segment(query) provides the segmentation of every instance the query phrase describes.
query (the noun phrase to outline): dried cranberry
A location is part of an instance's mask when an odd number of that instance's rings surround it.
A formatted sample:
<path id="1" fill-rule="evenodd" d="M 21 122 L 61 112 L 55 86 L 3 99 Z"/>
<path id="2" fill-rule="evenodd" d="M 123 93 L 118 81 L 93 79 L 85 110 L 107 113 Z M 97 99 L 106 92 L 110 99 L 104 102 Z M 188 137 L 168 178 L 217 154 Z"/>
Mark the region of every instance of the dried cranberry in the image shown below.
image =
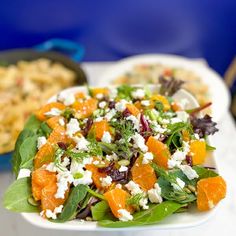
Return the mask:
<path id="1" fill-rule="evenodd" d="M 93 124 L 93 119 L 92 118 L 88 118 L 85 128 L 82 130 L 84 136 L 88 136 L 87 135 Z"/>
<path id="2" fill-rule="evenodd" d="M 116 105 L 115 101 L 109 101 L 108 106 L 110 109 L 116 108 L 115 107 L 115 103 Z"/>
<path id="3" fill-rule="evenodd" d="M 67 148 L 67 145 L 63 142 L 58 142 L 57 144 L 59 147 L 60 148 L 64 150 L 68 149 Z"/>
<path id="4" fill-rule="evenodd" d="M 106 167 L 98 168 L 98 172 L 103 173 L 109 173 L 114 167 L 115 164 L 116 163 L 112 162 Z"/>
<path id="5" fill-rule="evenodd" d="M 186 157 L 186 161 L 189 166 L 193 166 L 192 159 L 192 157 L 188 155 Z"/>
<path id="6" fill-rule="evenodd" d="M 123 112 L 123 114 L 122 112 L 123 117 L 127 117 L 131 115 L 130 111 L 126 108 Z"/>

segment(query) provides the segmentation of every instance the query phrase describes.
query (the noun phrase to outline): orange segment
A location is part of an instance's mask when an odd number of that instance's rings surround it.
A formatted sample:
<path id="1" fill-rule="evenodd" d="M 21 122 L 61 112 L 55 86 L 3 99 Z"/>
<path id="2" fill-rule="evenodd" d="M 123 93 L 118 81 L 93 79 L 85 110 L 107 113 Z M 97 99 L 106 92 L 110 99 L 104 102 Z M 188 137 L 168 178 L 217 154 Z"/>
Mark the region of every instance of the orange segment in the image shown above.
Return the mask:
<path id="1" fill-rule="evenodd" d="M 50 111 L 53 107 L 54 108 L 61 110 L 61 111 L 65 109 L 67 107 L 63 104 L 58 102 L 51 102 L 53 103 L 49 103 L 44 106 L 37 111 L 35 113 L 36 117 L 41 121 L 43 121 L 47 119 L 48 118 L 45 114 L 45 113 Z"/>
<path id="2" fill-rule="evenodd" d="M 37 153 L 34 159 L 34 165 L 35 169 L 39 168 L 45 164 L 47 164 L 53 161 L 54 159 L 54 155 L 55 151 L 54 144 L 61 142 L 67 143 L 68 141 L 67 137 L 65 134 L 65 128 L 61 126 L 58 126 L 54 128 L 54 129 L 51 133 L 48 139 L 46 144 L 41 147 Z"/>
<path id="3" fill-rule="evenodd" d="M 98 171 L 98 167 L 97 167 L 93 164 L 87 164 L 86 167 L 86 169 L 92 172 L 92 177 L 93 181 L 97 188 L 101 190 L 102 188 L 103 190 L 103 187 L 101 183 L 100 178 L 103 178 L 107 176 L 105 173 L 101 173 Z"/>
<path id="4" fill-rule="evenodd" d="M 97 100 L 93 98 L 90 98 L 86 100 L 80 100 L 75 102 L 72 106 L 77 112 L 76 117 L 79 118 L 86 118 L 92 115 L 93 112 L 97 109 L 97 105 L 98 101 Z"/>
<path id="5" fill-rule="evenodd" d="M 37 201 L 41 199 L 41 194 L 42 190 L 44 187 L 52 182 L 56 182 L 57 180 L 56 175 L 54 172 L 50 172 L 44 169 L 38 169 L 32 172 L 32 193 L 35 200 Z"/>
<path id="6" fill-rule="evenodd" d="M 226 184 L 223 178 L 219 176 L 215 177 L 212 177 L 204 179 L 201 179 L 197 184 L 197 206 L 200 211 L 206 211 L 211 209 L 212 208 L 222 200 L 226 195 Z"/>
<path id="7" fill-rule="evenodd" d="M 108 95 L 109 93 L 109 92 L 108 88 L 92 88 L 91 91 L 93 97 L 97 97 L 95 96 L 99 94 Z"/>
<path id="8" fill-rule="evenodd" d="M 165 96 L 159 95 L 153 95 L 151 96 L 151 100 L 153 103 L 153 107 L 155 106 L 155 102 L 157 101 L 162 103 L 164 107 L 164 111 L 166 111 L 170 110 L 171 107 L 170 104 L 168 100 Z"/>
<path id="9" fill-rule="evenodd" d="M 135 105 L 131 104 L 127 104 L 126 106 L 129 111 L 132 115 L 136 116 L 141 112 L 139 110 Z"/>
<path id="10" fill-rule="evenodd" d="M 180 106 L 179 107 L 178 103 L 174 102 L 171 104 L 171 109 L 176 112 L 177 111 L 178 111 L 182 110 Z"/>
<path id="11" fill-rule="evenodd" d="M 192 157 L 193 165 L 199 165 L 204 163 L 205 162 L 206 154 L 206 144 L 204 140 L 193 140 L 190 144 L 190 150 L 189 155 L 193 156 Z"/>
<path id="12" fill-rule="evenodd" d="M 122 189 L 115 188 L 105 193 L 104 196 L 106 199 L 112 212 L 115 217 L 119 218 L 120 216 L 118 212 L 119 209 L 125 209 L 130 212 L 132 212 L 132 208 L 126 204 L 127 199 L 130 197 L 129 193 Z"/>
<path id="13" fill-rule="evenodd" d="M 108 122 L 106 120 L 102 120 L 102 121 L 95 122 L 92 127 L 91 130 L 91 131 L 95 133 L 95 136 L 98 141 L 100 141 L 102 139 L 104 132 L 107 132 L 105 131 L 109 132 L 110 128 Z"/>
<path id="14" fill-rule="evenodd" d="M 53 129 L 57 127 L 59 124 L 60 126 L 59 121 L 61 118 L 65 123 L 65 121 L 64 117 L 60 116 L 55 116 L 50 118 L 46 121 L 46 122 L 49 127 Z"/>
<path id="15" fill-rule="evenodd" d="M 78 93 L 74 93 L 76 94 L 74 95 L 76 99 L 84 99 L 85 98 L 85 94 L 82 92 L 76 92 Z"/>
<path id="16" fill-rule="evenodd" d="M 142 189 L 146 191 L 152 188 L 154 188 L 153 187 L 157 180 L 154 169 L 152 168 L 150 164 L 142 164 L 142 159 L 140 156 L 136 161 L 131 170 L 132 180 L 139 185 Z"/>
<path id="17" fill-rule="evenodd" d="M 151 136 L 150 136 L 146 144 L 148 146 L 148 150 L 154 154 L 154 158 L 153 162 L 162 167 L 166 169 L 168 168 L 168 160 L 170 157 L 171 156 L 168 148 L 167 145 L 158 140 Z"/>
<path id="18" fill-rule="evenodd" d="M 68 196 L 69 191 L 69 187 L 65 195 L 64 199 L 60 198 L 55 198 L 55 195 L 57 191 L 57 183 L 55 182 L 50 182 L 50 184 L 49 184 L 42 189 L 41 200 L 41 206 L 42 210 L 46 210 L 48 209 L 52 211 L 57 207 L 61 205 L 63 205 L 66 200 Z"/>

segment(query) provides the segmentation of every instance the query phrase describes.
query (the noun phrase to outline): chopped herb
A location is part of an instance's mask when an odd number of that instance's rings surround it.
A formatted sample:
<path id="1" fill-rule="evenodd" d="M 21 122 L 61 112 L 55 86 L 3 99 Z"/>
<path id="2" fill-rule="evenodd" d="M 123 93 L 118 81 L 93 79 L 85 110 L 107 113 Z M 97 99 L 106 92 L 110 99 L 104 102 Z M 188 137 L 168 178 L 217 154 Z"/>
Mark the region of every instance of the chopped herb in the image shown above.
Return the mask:
<path id="1" fill-rule="evenodd" d="M 131 100 L 132 100 L 132 93 L 135 89 L 135 88 L 128 85 L 121 85 L 123 86 L 119 86 L 117 89 L 118 93 L 118 97 L 122 99 Z"/>
<path id="2" fill-rule="evenodd" d="M 139 194 L 134 194 L 136 195 L 129 197 L 131 198 L 128 198 L 126 203 L 129 205 L 131 205 L 136 208 L 139 209 L 139 204 L 140 200 L 144 197 L 144 193 L 137 193 Z"/>

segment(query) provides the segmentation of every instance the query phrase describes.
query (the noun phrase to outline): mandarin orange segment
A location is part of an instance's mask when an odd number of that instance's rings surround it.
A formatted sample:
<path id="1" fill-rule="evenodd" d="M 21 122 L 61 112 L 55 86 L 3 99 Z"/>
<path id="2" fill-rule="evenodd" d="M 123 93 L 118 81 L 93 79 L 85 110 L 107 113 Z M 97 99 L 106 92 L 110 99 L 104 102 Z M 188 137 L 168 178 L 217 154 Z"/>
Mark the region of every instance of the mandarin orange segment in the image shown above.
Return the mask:
<path id="1" fill-rule="evenodd" d="M 139 110 L 135 105 L 131 104 L 127 104 L 126 106 L 129 111 L 132 115 L 136 116 L 141 112 Z"/>
<path id="2" fill-rule="evenodd" d="M 92 115 L 93 112 L 97 109 L 97 105 L 98 101 L 97 100 L 93 98 L 88 98 L 90 99 L 80 101 L 80 100 L 75 102 L 72 106 L 76 111 L 77 112 L 76 117 L 79 118 L 86 118 Z"/>
<path id="3" fill-rule="evenodd" d="M 74 95 L 77 100 L 80 99 L 84 99 L 85 98 L 85 94 L 82 92 L 76 92 L 78 93 L 74 93 L 76 94 Z"/>
<path id="4" fill-rule="evenodd" d="M 55 116 L 50 118 L 46 121 L 46 122 L 49 127 L 53 129 L 60 125 L 59 120 L 61 120 L 62 119 L 65 123 L 65 121 L 64 117 L 60 116 Z"/>
<path id="5" fill-rule="evenodd" d="M 65 194 L 65 196 L 62 200 L 62 198 L 56 198 L 55 195 L 57 191 L 57 183 L 55 182 L 49 182 L 51 183 L 47 185 L 42 189 L 41 200 L 41 206 L 42 210 L 46 210 L 48 209 L 52 211 L 57 207 L 64 204 L 68 196 L 69 191 L 69 187 Z"/>
<path id="6" fill-rule="evenodd" d="M 156 183 L 157 179 L 154 169 L 152 168 L 150 164 L 142 164 L 142 159 L 140 156 L 136 161 L 131 170 L 131 172 L 132 180 L 139 185 L 142 189 L 146 191 L 152 188 L 153 188 L 154 184 Z"/>
<path id="7" fill-rule="evenodd" d="M 171 108 L 174 112 L 182 110 L 180 106 L 179 107 L 178 103 L 174 102 L 171 104 Z"/>
<path id="8" fill-rule="evenodd" d="M 94 183 L 97 188 L 98 189 L 102 190 L 103 188 L 102 184 L 101 183 L 100 178 L 103 178 L 107 176 L 105 173 L 101 173 L 98 171 L 98 167 L 97 167 L 93 164 L 87 164 L 86 167 L 86 169 L 92 172 L 92 178 Z"/>
<path id="9" fill-rule="evenodd" d="M 193 156 L 192 157 L 193 166 L 194 165 L 200 165 L 204 163 L 205 162 L 206 154 L 207 154 L 206 149 L 206 144 L 204 140 L 193 140 L 190 144 L 190 150 L 189 155 Z"/>
<path id="10" fill-rule="evenodd" d="M 126 204 L 127 200 L 130 196 L 129 193 L 122 189 L 121 189 L 116 188 L 109 191 L 107 191 L 104 195 L 114 216 L 118 218 L 120 217 L 118 210 L 122 209 L 126 209 L 128 211 L 132 213 L 132 207 L 131 207 Z"/>
<path id="11" fill-rule="evenodd" d="M 59 142 L 67 143 L 68 141 L 68 139 L 65 133 L 65 128 L 61 126 L 56 126 L 49 136 L 49 137 L 46 144 L 42 146 L 36 154 L 34 160 L 34 165 L 35 169 L 39 168 L 45 164 L 47 164 L 53 161 L 54 159 L 55 149 L 54 145 Z"/>
<path id="12" fill-rule="evenodd" d="M 108 95 L 109 93 L 109 92 L 108 88 L 92 88 L 91 91 L 93 97 L 97 97 L 95 96 L 99 94 Z"/>
<path id="13" fill-rule="evenodd" d="M 155 106 L 155 102 L 160 102 L 162 103 L 164 107 L 164 111 L 166 111 L 170 110 L 171 107 L 169 102 L 167 98 L 164 96 L 157 94 L 159 95 L 152 95 L 151 98 L 153 108 Z"/>
<path id="14" fill-rule="evenodd" d="M 190 141 L 190 135 L 188 130 L 182 130 L 182 137 L 183 141 L 188 142 Z"/>
<path id="15" fill-rule="evenodd" d="M 222 177 L 220 176 L 215 176 L 217 177 L 212 177 L 204 179 L 201 179 L 197 184 L 197 206 L 200 211 L 206 211 L 211 209 L 212 208 L 222 200 L 226 195 L 226 183 Z"/>
<path id="16" fill-rule="evenodd" d="M 57 180 L 56 175 L 54 172 L 50 172 L 44 169 L 38 169 L 32 172 L 32 193 L 35 200 L 37 201 L 41 199 L 41 194 L 42 190 L 44 187 L 52 182 L 56 182 Z"/>
<path id="17" fill-rule="evenodd" d="M 167 146 L 167 145 L 158 140 L 151 136 L 150 136 L 146 144 L 148 147 L 149 152 L 151 152 L 155 155 L 154 156 L 153 162 L 162 167 L 166 169 L 168 168 L 168 159 L 169 159 L 171 155 Z"/>
<path id="18" fill-rule="evenodd" d="M 108 122 L 106 120 L 102 120 L 102 121 L 95 122 L 92 127 L 91 130 L 91 131 L 95 133 L 95 136 L 98 141 L 100 141 L 102 139 L 104 132 L 107 132 L 105 131 L 109 132 L 110 130 L 110 128 Z"/>
<path id="19" fill-rule="evenodd" d="M 54 108 L 58 109 L 62 111 L 67 107 L 65 105 L 59 102 L 51 102 L 53 103 L 49 103 L 44 106 L 37 111 L 35 113 L 36 117 L 41 121 L 45 121 L 48 117 L 45 114 L 45 113 L 50 111 L 53 107 Z"/>

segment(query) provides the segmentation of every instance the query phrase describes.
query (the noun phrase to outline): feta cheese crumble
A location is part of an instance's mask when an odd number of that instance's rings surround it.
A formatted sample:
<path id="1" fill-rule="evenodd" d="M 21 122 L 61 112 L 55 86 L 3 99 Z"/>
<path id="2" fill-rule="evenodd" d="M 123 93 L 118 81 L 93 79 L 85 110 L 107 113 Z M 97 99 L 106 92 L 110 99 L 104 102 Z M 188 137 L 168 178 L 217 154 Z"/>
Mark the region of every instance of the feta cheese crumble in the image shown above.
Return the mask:
<path id="1" fill-rule="evenodd" d="M 47 140 L 45 136 L 40 136 L 42 137 L 38 137 L 37 142 L 37 149 L 39 150 L 42 146 L 46 144 Z"/>
<path id="2" fill-rule="evenodd" d="M 57 108 L 51 108 L 51 110 L 47 112 L 44 113 L 44 115 L 49 116 L 58 116 L 63 112 Z"/>
<path id="3" fill-rule="evenodd" d="M 75 148 L 79 150 L 80 151 L 87 151 L 88 149 L 89 141 L 88 141 L 83 137 L 74 137 L 73 140 L 74 140 L 76 144 Z"/>
<path id="4" fill-rule="evenodd" d="M 191 166 L 187 165 L 182 165 L 179 167 L 187 177 L 190 181 L 191 180 L 195 178 L 198 178 L 199 176 L 195 170 L 194 169 L 193 170 Z"/>
<path id="5" fill-rule="evenodd" d="M 69 122 L 66 126 L 67 127 L 66 134 L 70 137 L 72 137 L 76 132 L 80 131 L 80 128 L 78 120 L 74 118 L 71 118 Z"/>
<path id="6" fill-rule="evenodd" d="M 141 198 L 139 202 L 139 204 L 142 208 L 143 209 L 145 210 L 150 208 L 149 207 L 147 204 L 148 204 L 148 199 L 146 198 Z"/>
<path id="7" fill-rule="evenodd" d="M 126 108 L 127 101 L 123 99 L 121 100 L 115 104 L 115 109 L 120 112 L 123 112 Z"/>
<path id="8" fill-rule="evenodd" d="M 46 209 L 45 214 L 47 218 L 51 218 L 55 220 L 56 218 L 57 220 L 57 214 L 61 213 L 63 208 L 63 205 L 61 205 L 57 207 L 53 210 L 55 211 L 51 211 L 50 209 Z M 44 213 L 44 211 L 43 211 L 40 213 L 41 217 Z"/>
<path id="9" fill-rule="evenodd" d="M 104 108 L 106 107 L 107 103 L 104 101 L 103 101 L 99 103 L 99 108 L 103 109 Z"/>
<path id="10" fill-rule="evenodd" d="M 145 140 L 139 133 L 135 133 L 132 137 L 132 138 L 134 142 L 134 147 L 138 148 L 143 152 L 147 152 L 148 150 L 148 148 L 145 144 Z"/>
<path id="11" fill-rule="evenodd" d="M 124 172 L 128 170 L 128 167 L 124 166 L 120 166 L 119 171 L 120 172 Z"/>
<path id="12" fill-rule="evenodd" d="M 148 197 L 151 203 L 161 203 L 163 200 L 161 196 L 161 189 L 158 183 L 155 183 L 154 188 L 153 188 L 149 190 L 148 191 Z"/>
<path id="13" fill-rule="evenodd" d="M 142 164 L 147 164 L 151 161 L 153 160 L 153 154 L 150 152 L 148 152 L 144 154 L 143 157 Z"/>
<path id="14" fill-rule="evenodd" d="M 135 117 L 134 115 L 131 115 L 127 117 L 126 118 L 127 121 L 131 121 L 133 123 L 134 127 L 134 130 L 135 128 L 138 132 L 140 129 L 140 120 Z"/>
<path id="15" fill-rule="evenodd" d="M 141 104 L 144 106 L 150 106 L 150 101 L 148 100 L 143 100 L 142 102 L 141 100 Z"/>
<path id="16" fill-rule="evenodd" d="M 102 187 L 109 187 L 112 183 L 112 178 L 109 176 L 107 176 L 103 178 L 101 177 L 100 179 Z"/>
<path id="17" fill-rule="evenodd" d="M 181 179 L 177 177 L 176 180 L 177 183 L 171 183 L 172 187 L 176 190 L 182 190 L 185 186 L 185 182 L 181 180 Z"/>
<path id="18" fill-rule="evenodd" d="M 76 186 L 80 184 L 87 185 L 88 185 L 92 184 L 93 180 L 92 179 L 92 172 L 88 170 L 82 170 L 82 171 L 78 173 L 82 174 L 82 176 L 83 177 L 74 179 L 73 183 L 75 187 Z"/>
<path id="19" fill-rule="evenodd" d="M 119 209 L 118 212 L 119 216 L 119 220 L 122 221 L 128 221 L 133 220 L 133 216 L 129 213 L 131 212 L 129 212 L 125 209 Z"/>
<path id="20" fill-rule="evenodd" d="M 64 126 L 65 124 L 65 122 L 63 118 L 60 118 L 59 121 L 58 121 L 61 126 Z"/>
<path id="21" fill-rule="evenodd" d="M 116 111 L 114 108 L 112 109 L 105 115 L 105 120 L 106 118 L 108 122 L 109 121 L 116 115 Z"/>
<path id="22" fill-rule="evenodd" d="M 131 94 L 134 99 L 142 99 L 145 95 L 145 91 L 142 89 L 136 89 L 136 90 L 131 93 L 133 94 Z"/>
<path id="23" fill-rule="evenodd" d="M 30 177 L 31 171 L 32 170 L 26 169 L 20 169 L 19 173 L 18 174 L 17 179 L 25 178 L 26 177 Z"/>
<path id="24" fill-rule="evenodd" d="M 135 194 L 143 193 L 143 192 L 139 186 L 138 184 L 137 184 L 133 181 L 129 181 L 125 186 L 131 193 L 131 195 L 137 195 Z"/>
<path id="25" fill-rule="evenodd" d="M 105 143 L 111 143 L 111 136 L 109 132 L 107 131 L 106 130 L 103 134 L 101 141 Z"/>

